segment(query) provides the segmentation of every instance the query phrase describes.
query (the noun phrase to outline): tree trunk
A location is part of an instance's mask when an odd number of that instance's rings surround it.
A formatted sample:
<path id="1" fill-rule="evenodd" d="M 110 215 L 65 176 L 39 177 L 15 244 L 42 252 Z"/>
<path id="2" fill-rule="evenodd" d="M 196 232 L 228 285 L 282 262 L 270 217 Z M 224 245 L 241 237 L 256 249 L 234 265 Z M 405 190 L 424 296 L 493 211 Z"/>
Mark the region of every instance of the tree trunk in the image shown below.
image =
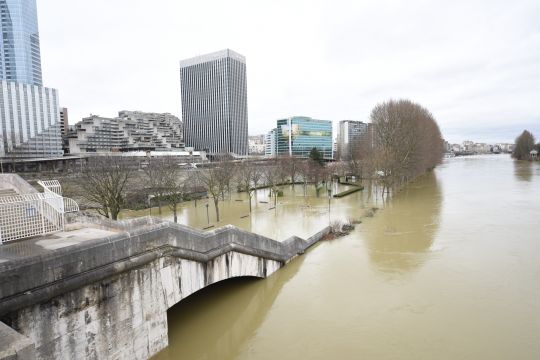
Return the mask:
<path id="1" fill-rule="evenodd" d="M 177 204 L 174 204 L 173 209 L 174 223 L 177 223 Z"/>
<path id="2" fill-rule="evenodd" d="M 219 195 L 216 195 L 218 196 L 214 198 L 214 203 L 215 205 L 216 217 L 218 223 L 220 220 L 219 209 L 218 205 L 219 201 Z"/>

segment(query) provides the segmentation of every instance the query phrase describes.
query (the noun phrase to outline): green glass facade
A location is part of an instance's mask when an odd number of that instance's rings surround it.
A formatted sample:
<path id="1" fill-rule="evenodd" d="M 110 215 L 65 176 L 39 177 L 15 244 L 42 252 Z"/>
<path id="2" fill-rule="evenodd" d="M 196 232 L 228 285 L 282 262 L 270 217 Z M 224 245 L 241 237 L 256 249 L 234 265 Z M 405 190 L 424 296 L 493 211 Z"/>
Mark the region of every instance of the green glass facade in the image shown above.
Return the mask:
<path id="1" fill-rule="evenodd" d="M 277 155 L 281 156 L 291 155 L 297 157 L 309 157 L 310 152 L 314 147 L 323 153 L 325 159 L 333 159 L 332 122 L 328 120 L 318 120 L 307 117 L 298 117 L 277 120 L 277 131 L 276 135 L 277 139 Z"/>

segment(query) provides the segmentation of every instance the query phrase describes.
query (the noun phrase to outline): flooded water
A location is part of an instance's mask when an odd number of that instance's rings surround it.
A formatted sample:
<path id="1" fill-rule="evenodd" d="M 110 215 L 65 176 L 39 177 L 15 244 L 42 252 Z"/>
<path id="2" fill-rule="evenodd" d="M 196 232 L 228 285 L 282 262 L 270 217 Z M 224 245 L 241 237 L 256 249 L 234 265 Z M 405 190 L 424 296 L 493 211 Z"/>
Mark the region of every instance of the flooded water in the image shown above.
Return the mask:
<path id="1" fill-rule="evenodd" d="M 219 202 L 221 220 L 217 223 L 214 204 L 212 200 L 191 201 L 181 205 L 178 214 L 179 223 L 202 229 L 212 226 L 209 230 L 229 224 L 281 241 L 294 235 L 306 238 L 328 225 L 331 221 L 352 218 L 359 218 L 365 211 L 367 192 L 358 192 L 342 198 L 334 198 L 328 199 L 327 190 L 323 187 L 318 197 L 313 185 L 305 187 L 298 184 L 282 187 L 284 197 L 278 197 L 276 206 L 274 202 L 274 197 L 270 198 L 268 189 L 257 190 L 252 197 L 252 211 L 250 215 L 248 193 L 235 193 L 230 196 L 225 195 L 225 201 Z M 158 216 L 158 209 L 122 212 L 122 218 L 149 215 Z M 347 185 L 333 184 L 331 188 L 331 195 L 353 188 Z M 173 222 L 172 211 L 166 206 L 162 206 L 162 217 Z"/>
<path id="2" fill-rule="evenodd" d="M 366 219 L 348 236 L 319 244 L 265 280 L 238 279 L 225 281 L 205 289 L 187 298 L 168 312 L 170 347 L 158 355 L 155 359 L 540 359 L 540 307 L 540 163 L 516 163 L 505 156 L 486 156 L 449 159 L 433 173 L 427 175 L 400 193 L 372 218 Z M 300 210 L 278 219 L 302 232 L 309 216 Z M 349 201 L 363 205 L 360 194 L 340 206 L 336 201 L 336 215 L 355 217 L 358 209 L 350 206 Z"/>

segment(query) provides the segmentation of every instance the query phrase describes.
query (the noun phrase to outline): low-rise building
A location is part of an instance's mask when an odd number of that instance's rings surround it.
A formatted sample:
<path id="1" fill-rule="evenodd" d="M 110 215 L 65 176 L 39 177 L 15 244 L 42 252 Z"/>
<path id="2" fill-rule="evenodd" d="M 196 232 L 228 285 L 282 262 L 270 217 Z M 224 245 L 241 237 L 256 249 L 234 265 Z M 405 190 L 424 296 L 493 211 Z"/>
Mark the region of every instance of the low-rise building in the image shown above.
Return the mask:
<path id="1" fill-rule="evenodd" d="M 265 154 L 265 135 L 256 135 L 254 136 L 249 136 L 248 138 L 248 142 L 249 154 L 252 155 L 261 155 Z"/>
<path id="2" fill-rule="evenodd" d="M 324 159 L 333 159 L 332 121 L 326 120 L 318 120 L 308 117 L 296 116 L 291 118 L 277 120 L 277 131 L 276 135 L 277 151 L 277 156 L 291 156 L 307 158 L 313 148 L 318 149 L 323 155 Z"/>
<path id="3" fill-rule="evenodd" d="M 147 113 L 135 111 L 120 111 L 118 118 L 107 118 L 95 115 L 85 118 L 71 129 L 68 135 L 69 149 L 70 154 L 102 152 L 162 151 L 170 151 L 183 149 L 182 124 L 177 117 L 168 113 Z"/>

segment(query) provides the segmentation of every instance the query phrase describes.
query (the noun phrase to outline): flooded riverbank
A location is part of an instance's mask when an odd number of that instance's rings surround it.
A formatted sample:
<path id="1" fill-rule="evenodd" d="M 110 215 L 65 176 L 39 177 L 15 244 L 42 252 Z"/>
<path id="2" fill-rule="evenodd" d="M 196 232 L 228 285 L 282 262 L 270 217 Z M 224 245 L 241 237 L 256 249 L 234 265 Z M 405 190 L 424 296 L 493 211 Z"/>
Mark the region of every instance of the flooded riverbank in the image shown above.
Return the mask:
<path id="1" fill-rule="evenodd" d="M 540 358 L 540 343 L 536 340 L 540 329 L 540 260 L 540 220 L 540 163 L 516 163 L 506 156 L 475 156 L 450 159 L 432 173 L 415 182 L 398 194 L 375 217 L 367 219 L 348 236 L 320 244 L 265 280 L 241 280 L 221 283 L 193 295 L 169 311 L 169 348 L 158 355 L 156 359 L 329 359 L 535 359 Z M 287 224 L 299 231 L 310 223 L 297 213 Z M 357 208 L 343 205 L 343 216 L 354 216 Z"/>
<path id="2" fill-rule="evenodd" d="M 369 201 L 367 191 L 362 191 L 348 195 L 342 198 L 327 198 L 326 189 L 320 190 L 320 196 L 317 198 L 314 186 L 309 184 L 306 188 L 300 184 L 284 186 L 280 188 L 283 192 L 283 197 L 278 197 L 276 206 L 273 197 L 269 197 L 270 189 L 262 189 L 255 191 L 252 200 L 252 212 L 250 213 L 247 193 L 234 193 L 229 196 L 225 194 L 225 201 L 219 202 L 221 220 L 216 222 L 215 208 L 212 200 L 205 199 L 183 203 L 178 214 L 178 223 L 202 229 L 212 226 L 212 229 L 229 224 L 280 241 L 284 240 L 294 235 L 307 238 L 331 223 L 335 220 L 346 220 L 350 218 L 358 218 L 362 216 Z M 125 218 L 149 215 L 158 216 L 158 208 L 152 208 L 139 211 L 123 211 L 121 217 Z M 347 185 L 333 184 L 331 189 L 334 194 L 353 188 Z M 167 206 L 162 206 L 162 217 L 173 222 L 173 214 Z"/>

